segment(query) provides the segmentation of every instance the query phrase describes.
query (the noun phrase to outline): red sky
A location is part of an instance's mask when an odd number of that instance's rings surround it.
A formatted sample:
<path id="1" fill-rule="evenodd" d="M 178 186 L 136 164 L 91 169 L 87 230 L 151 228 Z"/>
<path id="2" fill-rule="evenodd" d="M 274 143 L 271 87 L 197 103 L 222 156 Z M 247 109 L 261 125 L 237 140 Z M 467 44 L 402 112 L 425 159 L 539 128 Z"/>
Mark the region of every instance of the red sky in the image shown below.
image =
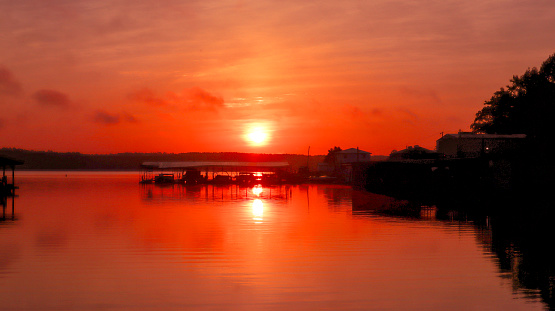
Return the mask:
<path id="1" fill-rule="evenodd" d="M 87 153 L 225 151 L 279 153 L 305 153 L 309 145 L 313 154 L 325 154 L 332 146 L 355 147 L 377 154 L 389 154 L 390 150 L 416 144 L 433 149 L 440 134 L 468 130 L 476 113 L 493 93 L 529 67 L 539 66 L 555 49 L 555 2 L 551 0 L 528 1 L 398 1 L 382 0 L 360 1 L 204 1 L 84 1 L 0 0 L 0 147 L 14 147 L 38 150 L 75 151 Z M 267 137 L 262 145 L 251 144 L 245 139 L 252 128 L 259 128 Z"/>

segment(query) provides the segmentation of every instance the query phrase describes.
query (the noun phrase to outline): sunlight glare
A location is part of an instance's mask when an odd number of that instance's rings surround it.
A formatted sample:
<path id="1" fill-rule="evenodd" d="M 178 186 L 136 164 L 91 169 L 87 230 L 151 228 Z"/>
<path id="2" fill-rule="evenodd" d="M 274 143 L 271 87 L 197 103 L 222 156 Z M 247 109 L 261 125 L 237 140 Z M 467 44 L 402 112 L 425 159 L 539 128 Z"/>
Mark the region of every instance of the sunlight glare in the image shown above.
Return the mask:
<path id="1" fill-rule="evenodd" d="M 259 196 L 262 192 L 263 189 L 261 188 L 263 187 L 257 186 L 253 188 L 252 191 L 254 195 Z"/>
<path id="2" fill-rule="evenodd" d="M 256 129 L 252 129 L 250 133 L 248 135 L 249 140 L 256 145 L 260 145 L 264 143 L 266 140 L 267 135 L 266 134 L 261 128 L 254 128 Z"/>
<path id="3" fill-rule="evenodd" d="M 260 121 L 260 122 L 251 123 L 245 125 L 243 134 L 243 138 L 247 144 L 253 147 L 257 147 L 264 146 L 268 145 L 272 137 L 271 130 L 272 126 L 267 122 Z"/>
<path id="4" fill-rule="evenodd" d="M 263 215 L 263 203 L 260 199 L 256 199 L 253 201 L 252 212 L 254 217 L 253 219 L 257 220 L 261 220 Z"/>

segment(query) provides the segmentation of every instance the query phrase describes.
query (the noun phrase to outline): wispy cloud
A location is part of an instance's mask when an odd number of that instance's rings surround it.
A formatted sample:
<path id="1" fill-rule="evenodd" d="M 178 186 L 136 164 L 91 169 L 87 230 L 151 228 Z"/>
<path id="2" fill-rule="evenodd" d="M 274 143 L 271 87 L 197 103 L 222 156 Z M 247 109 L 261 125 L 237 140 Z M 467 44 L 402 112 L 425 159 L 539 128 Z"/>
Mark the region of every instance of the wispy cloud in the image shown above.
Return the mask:
<path id="1" fill-rule="evenodd" d="M 424 102 L 439 104 L 443 103 L 439 95 L 435 91 L 427 89 L 419 89 L 407 87 L 400 87 L 400 93 L 409 98 L 415 99 Z"/>
<path id="2" fill-rule="evenodd" d="M 92 118 L 95 123 L 106 125 L 115 125 L 120 123 L 123 121 L 131 123 L 138 123 L 137 118 L 131 114 L 126 112 L 120 113 L 110 113 L 104 110 L 96 110 Z"/>
<path id="3" fill-rule="evenodd" d="M 97 110 L 95 113 L 93 118 L 94 122 L 101 124 L 108 125 L 114 125 L 120 123 L 120 116 L 117 114 L 111 114 L 103 110 Z"/>
<path id="4" fill-rule="evenodd" d="M 42 106 L 49 107 L 55 107 L 66 108 L 71 107 L 72 103 L 68 96 L 64 93 L 55 90 L 45 89 L 35 91 L 32 95 L 33 100 L 38 104 Z"/>
<path id="5" fill-rule="evenodd" d="M 16 80 L 14 76 L 11 71 L 9 71 L 6 67 L 0 66 L 0 95 L 4 95 L 13 96 L 21 95 L 23 92 L 22 87 L 20 82 Z"/>
<path id="6" fill-rule="evenodd" d="M 138 102 L 153 106 L 163 106 L 168 105 L 168 104 L 167 100 L 163 99 L 162 98 L 157 96 L 152 90 L 146 87 L 140 89 L 129 94 L 128 95 L 128 99 L 132 100 L 130 101 Z"/>
<path id="7" fill-rule="evenodd" d="M 224 106 L 224 101 L 222 97 L 212 94 L 198 87 L 195 87 L 184 91 L 183 97 L 182 99 L 184 104 L 190 109 L 196 110 L 197 109 L 215 109 L 220 108 Z"/>
<path id="8" fill-rule="evenodd" d="M 126 112 L 123 112 L 122 115 L 123 120 L 124 120 L 131 123 L 137 123 L 139 122 L 137 118 L 131 114 Z"/>
<path id="9" fill-rule="evenodd" d="M 216 95 L 198 87 L 195 87 L 183 90 L 181 93 L 169 92 L 164 96 L 159 96 L 151 89 L 145 87 L 129 94 L 128 97 L 131 101 L 142 103 L 151 106 L 171 106 L 177 108 L 183 108 L 187 110 L 215 110 L 224 107 L 224 99 L 220 96 Z"/>

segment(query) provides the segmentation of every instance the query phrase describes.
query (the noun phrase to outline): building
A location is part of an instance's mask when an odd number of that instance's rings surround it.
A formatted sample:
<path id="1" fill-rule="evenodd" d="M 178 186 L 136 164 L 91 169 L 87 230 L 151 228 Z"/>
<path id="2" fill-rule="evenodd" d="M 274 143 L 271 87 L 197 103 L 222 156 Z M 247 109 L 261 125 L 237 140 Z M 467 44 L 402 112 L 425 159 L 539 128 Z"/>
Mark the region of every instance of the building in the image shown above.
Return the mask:
<path id="1" fill-rule="evenodd" d="M 524 134 L 501 135 L 495 134 L 478 134 L 470 132 L 460 132 L 457 134 L 446 134 L 436 141 L 436 151 L 445 156 L 445 157 L 472 158 L 479 157 L 488 154 L 501 153 L 507 151 L 514 150 L 522 146 L 526 137 Z"/>
<path id="2" fill-rule="evenodd" d="M 419 146 L 418 144 L 414 146 L 409 146 L 405 149 L 399 151 L 393 150 L 390 155 L 389 158 L 390 161 L 417 160 L 432 159 L 436 159 L 440 158 L 440 153 Z"/>
<path id="3" fill-rule="evenodd" d="M 364 151 L 357 148 L 350 148 L 335 153 L 335 163 L 336 173 L 342 182 L 346 182 L 349 183 L 353 181 L 353 164 L 363 162 L 370 162 L 371 154 L 370 152 Z"/>
<path id="4" fill-rule="evenodd" d="M 335 153 L 335 162 L 337 166 L 341 166 L 345 164 L 350 164 L 360 162 L 370 162 L 371 153 L 366 151 L 360 150 L 357 148 L 348 148 L 350 149 L 343 150 Z"/>
<path id="5" fill-rule="evenodd" d="M 2 168 L 2 173 L 0 185 L 0 197 L 13 196 L 17 188 L 15 185 L 15 166 L 24 164 L 24 162 L 9 158 L 0 156 L 0 165 Z M 6 168 L 11 169 L 12 172 L 11 177 L 11 181 L 8 174 L 6 174 Z"/>

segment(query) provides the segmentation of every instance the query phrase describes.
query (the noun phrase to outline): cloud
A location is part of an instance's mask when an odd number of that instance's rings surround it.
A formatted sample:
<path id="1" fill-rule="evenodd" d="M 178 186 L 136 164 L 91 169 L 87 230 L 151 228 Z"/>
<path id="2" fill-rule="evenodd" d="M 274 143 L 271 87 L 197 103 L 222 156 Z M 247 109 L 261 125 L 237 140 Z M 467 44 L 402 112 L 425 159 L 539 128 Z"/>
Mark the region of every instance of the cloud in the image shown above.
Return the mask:
<path id="1" fill-rule="evenodd" d="M 124 112 L 123 114 L 122 112 L 123 120 L 124 120 L 131 123 L 138 123 L 138 121 L 136 117 L 126 112 Z"/>
<path id="2" fill-rule="evenodd" d="M 106 125 L 114 125 L 120 123 L 120 116 L 117 114 L 111 114 L 105 111 L 101 110 L 97 110 L 95 113 L 94 118 L 93 117 L 94 122 Z"/>
<path id="3" fill-rule="evenodd" d="M 224 101 L 222 97 L 216 96 L 198 87 L 194 87 L 184 92 L 184 102 L 192 109 L 212 109 L 219 108 L 224 106 Z"/>
<path id="4" fill-rule="evenodd" d="M 21 85 L 14 77 L 12 73 L 6 68 L 0 65 L 0 95 L 5 95 L 14 96 L 21 95 L 23 92 Z"/>
<path id="5" fill-rule="evenodd" d="M 148 88 L 145 87 L 129 94 L 128 98 L 133 101 L 143 103 L 150 106 L 172 106 L 184 108 L 187 110 L 215 110 L 224 107 L 224 99 L 220 96 L 215 95 L 205 90 L 198 87 L 194 87 L 189 89 L 186 89 L 180 93 L 173 92 L 169 92 L 163 97 L 158 96 L 155 92 Z"/>
<path id="6" fill-rule="evenodd" d="M 402 107 L 397 109 L 397 112 L 402 121 L 403 122 L 411 125 L 415 125 L 416 123 L 420 121 L 420 116 L 412 110 L 405 108 Z"/>
<path id="7" fill-rule="evenodd" d="M 344 109 L 350 120 L 355 120 L 357 119 L 364 118 L 365 114 L 359 107 L 353 105 L 347 104 L 344 107 Z"/>
<path id="8" fill-rule="evenodd" d="M 423 89 L 424 90 L 415 89 L 407 87 L 401 87 L 400 90 L 401 94 L 417 99 L 418 99 L 432 103 L 441 104 L 442 102 L 441 98 L 439 96 L 435 91 Z"/>
<path id="9" fill-rule="evenodd" d="M 65 94 L 55 90 L 43 89 L 35 92 L 32 97 L 38 104 L 42 106 L 53 107 L 67 108 L 71 106 L 71 102 L 68 96 Z"/>
<path id="10" fill-rule="evenodd" d="M 110 113 L 106 111 L 102 110 L 97 110 L 93 117 L 93 122 L 106 125 L 113 125 L 121 123 L 123 121 L 131 123 L 138 123 L 137 118 L 130 113 L 124 112 L 120 114 L 116 113 Z"/>
<path id="11" fill-rule="evenodd" d="M 146 87 L 129 94 L 128 97 L 132 101 L 144 103 L 148 105 L 157 106 L 163 106 L 168 105 L 167 101 L 157 96 L 153 91 Z"/>

